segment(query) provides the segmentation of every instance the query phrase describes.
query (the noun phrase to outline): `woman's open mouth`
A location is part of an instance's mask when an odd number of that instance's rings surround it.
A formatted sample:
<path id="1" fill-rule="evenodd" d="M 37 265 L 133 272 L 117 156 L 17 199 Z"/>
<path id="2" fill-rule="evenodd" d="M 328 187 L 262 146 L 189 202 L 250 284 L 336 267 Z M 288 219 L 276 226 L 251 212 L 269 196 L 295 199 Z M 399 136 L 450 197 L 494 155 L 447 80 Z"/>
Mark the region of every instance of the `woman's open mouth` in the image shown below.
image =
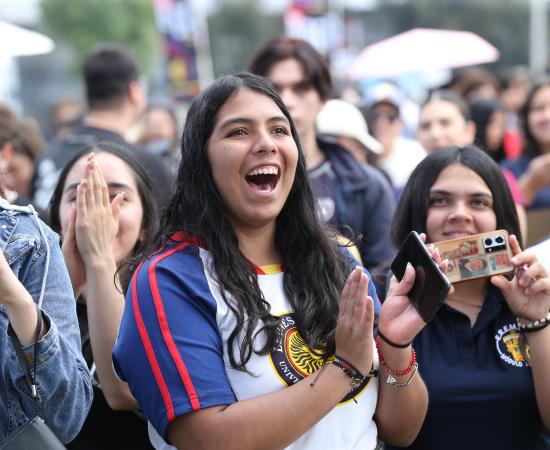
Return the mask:
<path id="1" fill-rule="evenodd" d="M 246 176 L 245 179 L 248 185 L 253 189 L 257 191 L 264 192 L 270 192 L 274 190 L 278 182 L 280 177 L 279 168 L 274 166 L 266 166 L 251 170 Z"/>

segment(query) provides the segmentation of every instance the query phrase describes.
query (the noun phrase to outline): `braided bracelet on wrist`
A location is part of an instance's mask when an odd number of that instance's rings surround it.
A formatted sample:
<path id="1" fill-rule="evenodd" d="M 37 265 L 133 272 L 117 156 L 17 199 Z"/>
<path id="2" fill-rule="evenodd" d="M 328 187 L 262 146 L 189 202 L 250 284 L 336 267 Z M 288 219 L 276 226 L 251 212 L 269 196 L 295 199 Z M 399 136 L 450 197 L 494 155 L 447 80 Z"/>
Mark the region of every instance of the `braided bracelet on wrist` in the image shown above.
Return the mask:
<path id="1" fill-rule="evenodd" d="M 352 379 L 352 390 L 356 388 L 367 378 L 377 377 L 378 371 L 373 369 L 366 375 L 364 375 L 354 366 L 348 361 L 338 355 L 334 355 L 334 359 L 332 362 L 332 364 L 341 369 L 348 377 Z M 359 381 L 358 384 L 354 385 L 354 381 Z"/>
<path id="2" fill-rule="evenodd" d="M 337 355 L 334 355 L 334 359 L 332 362 L 333 365 L 341 369 L 344 373 L 347 376 L 351 379 L 350 386 L 350 392 L 352 392 L 358 388 L 362 385 L 366 378 L 376 377 L 378 375 L 378 371 L 373 369 L 365 376 L 354 366 L 348 361 L 342 358 Z M 357 403 L 357 400 L 353 397 L 354 402 Z"/>
<path id="3" fill-rule="evenodd" d="M 550 325 L 550 310 L 543 318 L 539 319 L 526 323 L 521 323 L 518 317 L 517 322 L 518 327 L 521 332 L 531 332 L 538 331 Z"/>
<path id="4" fill-rule="evenodd" d="M 360 386 L 365 380 L 367 378 L 378 377 L 378 370 L 372 368 L 366 376 L 365 376 L 354 366 L 348 361 L 334 354 L 334 358 L 332 362 L 333 365 L 341 369 L 344 373 L 347 376 L 351 379 L 350 388 L 350 392 L 351 392 Z M 311 387 L 313 387 L 322 373 L 327 366 L 326 363 L 318 372 L 313 380 L 310 384 Z M 353 400 L 357 403 L 354 397 Z"/>

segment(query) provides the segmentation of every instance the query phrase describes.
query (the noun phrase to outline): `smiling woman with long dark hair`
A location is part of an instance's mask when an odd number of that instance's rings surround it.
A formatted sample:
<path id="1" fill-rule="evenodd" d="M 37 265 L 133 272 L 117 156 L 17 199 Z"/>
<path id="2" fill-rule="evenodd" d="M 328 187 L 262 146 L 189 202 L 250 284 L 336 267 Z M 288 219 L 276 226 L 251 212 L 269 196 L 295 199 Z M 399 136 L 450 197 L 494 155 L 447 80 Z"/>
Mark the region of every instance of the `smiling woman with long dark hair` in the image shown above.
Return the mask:
<path id="1" fill-rule="evenodd" d="M 502 165 L 513 172 L 517 178 L 522 194 L 528 205 L 532 208 L 550 207 L 550 79 L 544 78 L 534 84 L 528 94 L 525 102 L 519 112 L 519 117 L 525 141 L 525 147 L 521 156 L 517 159 L 512 161 L 508 160 L 503 161 Z"/>
<path id="2" fill-rule="evenodd" d="M 401 196 L 392 225 L 392 237 L 396 245 L 400 244 L 411 230 L 425 233 L 430 243 L 504 229 L 509 232 L 515 272 L 509 280 L 502 275 L 457 282 L 432 321 L 413 340 L 430 398 L 428 413 L 417 439 L 407 448 L 414 450 L 548 449 L 550 440 L 550 386 L 547 375 L 550 369 L 550 282 L 547 271 L 532 253 L 520 250 L 521 232 L 511 193 L 500 168 L 485 152 L 474 146 L 448 148 L 431 154 L 419 164 L 411 176 Z M 481 275 L 479 258 L 472 258 L 465 269 Z M 463 270 L 460 260 L 451 254 L 450 264 Z M 484 255 L 495 267 L 499 264 L 495 256 Z"/>
<path id="3" fill-rule="evenodd" d="M 384 366 L 380 370 L 372 332 L 376 294 L 367 274 L 320 224 L 297 134 L 287 109 L 266 79 L 250 74 L 236 74 L 218 79 L 193 102 L 186 120 L 178 178 L 172 202 L 163 217 L 162 233 L 151 245 L 131 281 L 113 362 L 155 429 L 151 440 L 160 449 L 165 440 L 180 448 L 316 448 L 375 448 L 378 437 L 402 445 L 413 440 L 423 419 L 428 399 L 409 343 L 424 324 L 406 296 L 415 277 L 411 267 L 401 283 L 394 286 L 380 311 L 379 327 L 387 340 L 377 345 Z"/>

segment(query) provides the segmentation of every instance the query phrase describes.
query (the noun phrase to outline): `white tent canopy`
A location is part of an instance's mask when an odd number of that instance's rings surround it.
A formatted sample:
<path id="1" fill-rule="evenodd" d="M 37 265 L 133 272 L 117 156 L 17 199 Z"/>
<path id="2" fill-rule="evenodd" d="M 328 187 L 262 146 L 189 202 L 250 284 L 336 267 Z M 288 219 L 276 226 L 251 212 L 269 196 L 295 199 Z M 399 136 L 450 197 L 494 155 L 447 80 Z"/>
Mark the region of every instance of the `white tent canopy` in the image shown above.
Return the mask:
<path id="1" fill-rule="evenodd" d="M 20 83 L 15 57 L 22 56 L 29 56 L 43 54 L 53 51 L 54 47 L 54 42 L 48 37 L 42 34 L 17 26 L 0 19 L 0 102 L 7 104 L 19 114 L 22 110 L 22 106 L 21 101 L 17 94 L 19 89 Z"/>
<path id="2" fill-rule="evenodd" d="M 0 42 L 3 42 L 0 46 L 0 58 L 7 58 L 17 56 L 25 56 L 42 54 L 51 52 L 54 48 L 54 43 L 52 39 L 42 34 L 23 28 L 2 20 L 0 20 Z"/>

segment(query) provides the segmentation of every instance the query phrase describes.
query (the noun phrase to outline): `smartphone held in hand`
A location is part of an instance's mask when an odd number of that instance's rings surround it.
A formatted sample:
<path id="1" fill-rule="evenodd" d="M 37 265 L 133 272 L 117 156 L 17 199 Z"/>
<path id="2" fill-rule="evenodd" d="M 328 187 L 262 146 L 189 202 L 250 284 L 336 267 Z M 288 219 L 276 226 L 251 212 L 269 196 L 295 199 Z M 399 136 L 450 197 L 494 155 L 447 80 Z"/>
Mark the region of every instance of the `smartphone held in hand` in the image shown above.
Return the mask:
<path id="1" fill-rule="evenodd" d="M 498 230 L 484 233 L 433 243 L 439 250 L 442 259 L 448 259 L 449 263 L 446 274 L 449 280 L 454 283 L 485 277 L 513 272 L 514 268 L 511 262 L 512 254 L 509 242 L 509 236 L 507 230 Z"/>
<path id="2" fill-rule="evenodd" d="M 426 323 L 431 320 L 445 299 L 451 287 L 451 283 L 432 258 L 430 253 L 426 246 L 420 237 L 415 231 L 411 231 L 405 240 L 391 265 L 392 271 L 399 281 L 403 278 L 407 264 L 410 263 L 415 270 L 415 281 L 413 286 L 408 295 L 411 302 L 416 308 L 422 318 Z"/>

